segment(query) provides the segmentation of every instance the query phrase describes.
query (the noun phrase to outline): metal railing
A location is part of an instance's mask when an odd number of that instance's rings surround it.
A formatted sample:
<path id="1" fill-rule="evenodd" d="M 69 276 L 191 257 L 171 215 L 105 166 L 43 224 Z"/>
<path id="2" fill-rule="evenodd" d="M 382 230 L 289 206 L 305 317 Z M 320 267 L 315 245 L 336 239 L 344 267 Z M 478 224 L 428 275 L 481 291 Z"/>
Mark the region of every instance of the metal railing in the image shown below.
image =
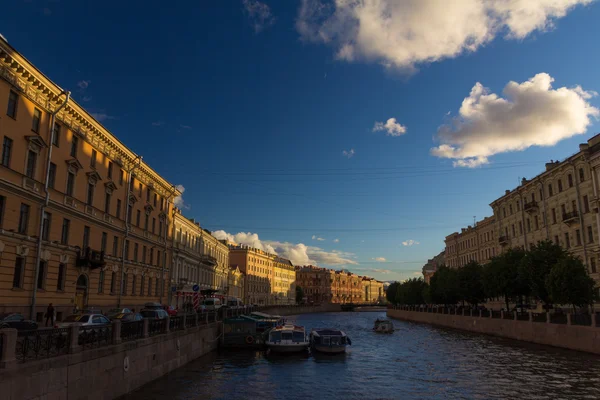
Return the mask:
<path id="1" fill-rule="evenodd" d="M 571 317 L 571 323 L 572 325 L 591 326 L 592 324 L 592 317 L 596 315 L 591 315 L 586 313 L 584 314 L 572 314 Z"/>
<path id="2" fill-rule="evenodd" d="M 144 325 L 143 321 L 132 321 L 130 322 L 123 322 L 121 325 L 121 340 L 124 341 L 136 340 L 142 338 L 143 338 L 143 325 Z"/>
<path id="3" fill-rule="evenodd" d="M 550 314 L 550 322 L 554 324 L 567 324 L 567 314 L 557 313 L 552 313 L 554 314 Z"/>
<path id="4" fill-rule="evenodd" d="M 165 330 L 166 320 L 160 319 L 149 319 L 148 326 L 148 332 L 149 336 L 154 336 L 160 334 L 162 334 Z"/>
<path id="5" fill-rule="evenodd" d="M 182 316 L 172 316 L 174 317 L 170 317 L 169 323 L 169 327 L 170 331 L 172 331 L 181 330 L 185 328 L 184 325 L 184 317 Z"/>
<path id="6" fill-rule="evenodd" d="M 68 353 L 70 340 L 70 328 L 60 328 L 58 329 L 45 329 L 33 331 L 19 331 L 17 335 L 16 348 L 16 357 L 19 362 L 25 362 L 45 358 L 49 358 Z"/>
<path id="7" fill-rule="evenodd" d="M 186 316 L 185 325 L 185 329 L 186 329 L 197 326 L 196 325 L 196 314 L 187 314 Z"/>
<path id="8" fill-rule="evenodd" d="M 83 326 L 79 328 L 78 344 L 85 349 L 106 346 L 112 344 L 112 324 L 106 324 L 108 325 L 94 326 Z"/>

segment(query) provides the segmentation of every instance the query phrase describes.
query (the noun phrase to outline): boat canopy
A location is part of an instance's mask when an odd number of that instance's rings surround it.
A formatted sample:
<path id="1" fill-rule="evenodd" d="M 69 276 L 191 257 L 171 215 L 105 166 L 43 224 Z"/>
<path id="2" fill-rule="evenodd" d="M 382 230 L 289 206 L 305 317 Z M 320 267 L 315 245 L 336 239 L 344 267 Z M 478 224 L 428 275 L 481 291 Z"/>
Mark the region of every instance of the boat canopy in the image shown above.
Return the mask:
<path id="1" fill-rule="evenodd" d="M 316 336 L 345 336 L 345 335 L 342 331 L 334 329 L 313 329 L 312 333 Z"/>

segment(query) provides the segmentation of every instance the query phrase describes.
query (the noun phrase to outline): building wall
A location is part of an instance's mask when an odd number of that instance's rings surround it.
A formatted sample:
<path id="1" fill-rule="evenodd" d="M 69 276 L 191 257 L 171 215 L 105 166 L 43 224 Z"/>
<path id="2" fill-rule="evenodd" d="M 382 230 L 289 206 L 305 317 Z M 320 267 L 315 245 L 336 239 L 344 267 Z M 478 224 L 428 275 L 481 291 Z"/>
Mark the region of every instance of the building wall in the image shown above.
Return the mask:
<path id="1" fill-rule="evenodd" d="M 332 291 L 332 285 L 335 272 L 329 269 L 311 266 L 296 267 L 296 285 L 301 287 L 307 302 L 310 303 L 327 303 L 332 301 L 333 292 Z"/>
<path id="2" fill-rule="evenodd" d="M 454 268 L 459 268 L 471 261 L 476 261 L 482 264 L 487 263 L 492 257 L 498 253 L 498 243 L 496 239 L 494 217 L 486 217 L 483 220 L 476 222 L 474 226 L 470 226 L 461 229 L 461 232 L 455 232 L 447 236 L 445 240 L 446 246 L 444 257 L 447 266 Z"/>
<path id="3" fill-rule="evenodd" d="M 228 272 L 228 289 L 227 291 L 228 297 L 232 297 L 242 299 L 242 302 L 245 297 L 244 291 L 245 285 L 245 275 L 240 270 L 237 266 L 232 266 Z"/>
<path id="4" fill-rule="evenodd" d="M 164 284 L 170 262 L 165 239 L 173 197 L 181 194 L 129 150 L 74 101 L 70 100 L 66 107 L 57 114 L 57 138 L 52 146 L 52 182 L 49 192 L 48 221 L 40 254 L 40 276 L 34 315 L 39 321 L 50 301 L 60 314 L 70 313 L 76 306 L 106 309 L 120 305 L 138 308 L 147 301 L 160 301 L 165 295 L 167 288 Z M 0 177 L 1 228 L 0 233 L 0 311 L 19 311 L 28 315 L 33 296 L 41 207 L 43 203 L 46 162 L 51 142 L 49 113 L 64 101 L 59 88 L 0 39 L 0 140 L 3 144 Z M 83 256 L 87 247 L 98 252 L 100 262 L 91 269 L 89 263 L 77 262 L 78 253 Z M 15 117 L 7 115 L 11 93 L 17 96 Z M 126 227 L 127 204 L 131 205 L 130 230 Z M 22 206 L 29 206 L 27 221 L 21 217 Z M 35 132 L 34 116 L 40 112 L 39 129 Z M 62 235 L 64 220 L 69 220 L 68 234 Z M 125 278 L 122 286 L 127 289 L 121 294 L 121 275 Z M 128 183 L 131 179 L 132 190 L 128 197 Z M 11 140 L 10 153 L 5 145 Z M 21 258 L 22 268 L 16 267 Z M 128 242 L 128 253 L 123 253 Z"/>
<path id="5" fill-rule="evenodd" d="M 270 254 L 261 250 L 242 246 L 230 246 L 230 264 L 238 266 L 240 270 L 245 274 L 245 296 L 244 303 L 251 304 L 265 305 L 270 304 L 272 289 L 271 274 L 272 276 L 273 262 Z"/>
<path id="6" fill-rule="evenodd" d="M 295 304 L 296 280 L 296 275 L 295 268 L 292 264 L 291 261 L 280 257 L 274 257 L 274 264 L 272 294 L 275 298 L 275 304 Z"/>

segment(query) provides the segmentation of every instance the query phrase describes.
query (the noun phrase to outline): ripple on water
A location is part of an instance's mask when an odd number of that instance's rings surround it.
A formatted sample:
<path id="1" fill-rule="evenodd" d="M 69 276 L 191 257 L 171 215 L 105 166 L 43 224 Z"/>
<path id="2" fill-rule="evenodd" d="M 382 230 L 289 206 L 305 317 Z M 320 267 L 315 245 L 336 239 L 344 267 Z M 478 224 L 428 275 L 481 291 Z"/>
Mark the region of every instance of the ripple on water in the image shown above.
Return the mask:
<path id="1" fill-rule="evenodd" d="M 353 344 L 345 356 L 315 355 L 311 357 L 268 357 L 262 352 L 229 352 L 214 353 L 193 362 L 127 396 L 127 400 L 148 399 L 268 399 L 275 398 L 298 399 L 512 399 L 600 399 L 600 357 L 591 355 L 400 321 L 394 321 L 397 331 L 391 335 L 379 335 L 371 332 L 373 321 L 385 313 L 327 313 L 302 315 L 290 318 L 293 322 L 308 327 L 334 327 L 344 330 L 351 338 Z"/>

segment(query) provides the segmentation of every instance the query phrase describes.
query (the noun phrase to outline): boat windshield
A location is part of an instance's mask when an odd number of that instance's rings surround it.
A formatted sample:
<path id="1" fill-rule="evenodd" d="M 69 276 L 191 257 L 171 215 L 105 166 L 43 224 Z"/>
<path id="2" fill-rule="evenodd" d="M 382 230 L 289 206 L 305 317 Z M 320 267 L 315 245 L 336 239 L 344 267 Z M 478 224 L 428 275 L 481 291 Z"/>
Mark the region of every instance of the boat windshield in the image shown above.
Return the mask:
<path id="1" fill-rule="evenodd" d="M 340 343 L 340 337 L 334 337 L 336 336 L 332 337 L 331 338 L 331 345 L 339 345 Z"/>
<path id="2" fill-rule="evenodd" d="M 293 335 L 293 341 L 296 342 L 304 342 L 305 340 L 304 333 L 302 332 L 294 332 Z"/>
<path id="3" fill-rule="evenodd" d="M 282 332 L 281 336 L 282 338 L 282 340 L 292 340 L 292 332 Z"/>
<path id="4" fill-rule="evenodd" d="M 281 332 L 279 331 L 272 331 L 270 335 L 272 343 L 273 342 L 281 341 Z"/>

